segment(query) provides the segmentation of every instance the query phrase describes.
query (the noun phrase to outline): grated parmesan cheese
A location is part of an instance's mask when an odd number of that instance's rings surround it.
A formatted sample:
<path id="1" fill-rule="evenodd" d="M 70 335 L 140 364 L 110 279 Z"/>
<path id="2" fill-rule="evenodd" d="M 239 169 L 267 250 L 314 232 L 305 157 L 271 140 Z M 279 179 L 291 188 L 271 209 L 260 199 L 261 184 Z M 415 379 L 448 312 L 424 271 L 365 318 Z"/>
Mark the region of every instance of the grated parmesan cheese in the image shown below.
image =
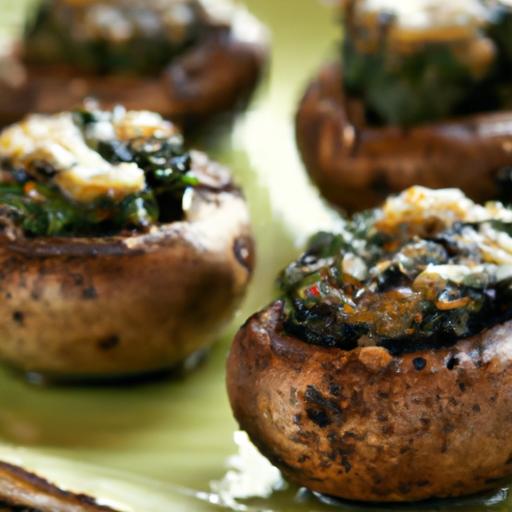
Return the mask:
<path id="1" fill-rule="evenodd" d="M 7 159 L 15 165 L 27 168 L 38 162 L 43 162 L 52 166 L 56 172 L 54 182 L 67 197 L 79 202 L 90 202 L 100 197 L 106 196 L 118 200 L 128 195 L 142 191 L 146 185 L 144 171 L 134 163 L 110 164 L 97 152 L 88 145 L 80 128 L 75 124 L 71 113 L 63 113 L 52 116 L 38 115 L 29 116 L 25 120 L 6 129 L 0 135 L 0 159 Z M 101 122 L 92 124 L 86 136 L 101 141 L 117 139 L 125 141 L 140 137 L 169 137 L 177 133 L 173 124 L 163 120 L 157 113 L 128 111 L 116 109 L 111 119 L 107 118 Z"/>
<path id="2" fill-rule="evenodd" d="M 463 192 L 458 189 L 448 189 L 434 190 L 419 186 L 414 186 L 400 194 L 389 198 L 384 204 L 381 216 L 377 222 L 378 227 L 392 229 L 400 224 L 407 223 L 421 223 L 428 219 L 434 218 L 441 221 L 447 228 L 457 222 L 483 222 L 487 220 L 499 220 L 512 223 L 512 210 L 505 208 L 500 202 L 492 202 L 482 206 L 475 203 L 465 196 Z"/>

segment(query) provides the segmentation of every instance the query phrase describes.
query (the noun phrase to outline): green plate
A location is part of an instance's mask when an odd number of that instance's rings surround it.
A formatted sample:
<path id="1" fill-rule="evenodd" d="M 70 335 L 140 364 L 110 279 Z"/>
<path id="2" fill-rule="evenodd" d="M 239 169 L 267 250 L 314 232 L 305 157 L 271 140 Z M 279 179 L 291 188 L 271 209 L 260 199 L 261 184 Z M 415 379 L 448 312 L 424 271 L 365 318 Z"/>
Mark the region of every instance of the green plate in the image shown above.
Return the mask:
<path id="1" fill-rule="evenodd" d="M 120 388 L 39 388 L 30 385 L 8 371 L 0 370 L 0 459 L 18 463 L 70 489 L 83 491 L 121 503 L 127 511 L 150 512 L 208 511 L 219 509 L 219 497 L 210 491 L 210 482 L 223 478 L 228 457 L 237 451 L 232 436 L 236 429 L 226 397 L 224 379 L 224 364 L 232 335 L 247 316 L 270 301 L 274 293 L 273 282 L 278 271 L 299 252 L 304 239 L 316 229 L 329 227 L 338 222 L 336 215 L 321 201 L 316 190 L 308 183 L 296 152 L 293 134 L 293 116 L 299 98 L 309 77 L 325 58 L 334 53 L 338 35 L 331 10 L 323 7 L 315 0 L 247 0 L 248 7 L 269 26 L 273 34 L 273 56 L 270 76 L 249 111 L 239 119 L 232 131 L 213 130 L 211 141 L 199 141 L 214 157 L 231 167 L 238 182 L 243 185 L 251 208 L 258 250 L 258 266 L 251 288 L 244 305 L 205 363 L 185 379 Z M 290 487 L 266 499 L 231 505 L 236 510 L 310 511 L 366 509 L 345 504 L 325 504 L 309 493 Z M 440 510 L 450 506 L 465 511 L 511 510 L 502 493 L 475 500 L 426 505 L 425 510 Z M 0 36 L 15 32 L 28 1 L 0 0 Z"/>

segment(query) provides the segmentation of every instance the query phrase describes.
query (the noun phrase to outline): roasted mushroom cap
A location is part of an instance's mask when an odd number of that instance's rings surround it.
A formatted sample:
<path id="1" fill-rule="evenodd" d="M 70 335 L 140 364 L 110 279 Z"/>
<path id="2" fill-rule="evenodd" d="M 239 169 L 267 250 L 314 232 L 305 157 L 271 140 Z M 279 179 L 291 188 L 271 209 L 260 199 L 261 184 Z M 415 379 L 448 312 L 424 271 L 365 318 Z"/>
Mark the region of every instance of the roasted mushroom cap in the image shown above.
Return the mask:
<path id="1" fill-rule="evenodd" d="M 0 360 L 24 371 L 40 373 L 50 378 L 71 379 L 103 377 L 123 377 L 170 368 L 196 352 L 209 346 L 238 305 L 251 275 L 253 251 L 247 208 L 239 191 L 230 185 L 223 190 L 193 189 L 183 220 L 151 228 L 149 233 L 95 238 L 40 237 L 15 239 L 4 238 L 0 243 L 1 293 L 3 300 L 0 333 Z M 192 153 L 192 167 L 196 172 L 209 175 L 212 180 L 226 180 L 226 172 L 199 153 Z"/>
<path id="2" fill-rule="evenodd" d="M 319 492 L 352 500 L 392 502 L 467 495 L 498 486 L 501 478 L 512 475 L 512 443 L 507 437 L 512 421 L 510 410 L 512 403 L 512 242 L 512 210 L 494 202 L 480 207 L 455 190 L 435 191 L 414 187 L 387 201 L 382 208 L 355 216 L 337 234 L 321 233 L 313 238 L 306 251 L 280 275 L 281 298 L 250 319 L 237 334 L 228 360 L 228 390 L 235 417 L 259 449 L 293 482 Z"/>
<path id="3" fill-rule="evenodd" d="M 0 462 L 0 510 L 42 512 L 115 512 L 112 508 L 99 504 L 91 497 L 81 494 L 75 494 L 62 490 L 40 477 L 21 468 L 4 462 Z"/>
<path id="4" fill-rule="evenodd" d="M 88 97 L 95 97 L 107 108 L 122 103 L 129 109 L 156 111 L 188 127 L 213 115 L 233 111 L 247 102 L 261 77 L 268 55 L 268 36 L 264 27 L 241 6 L 232 6 L 228 20 L 218 20 L 212 14 L 211 25 L 195 43 L 186 47 L 179 55 L 169 55 L 169 64 L 158 73 L 103 73 L 87 72 L 68 64 L 49 63 L 45 64 L 24 63 L 21 56 L 23 49 L 13 49 L 12 54 L 1 61 L 2 77 L 0 84 L 0 124 L 5 125 L 15 121 L 30 111 L 52 113 L 71 109 Z"/>
<path id="5" fill-rule="evenodd" d="M 387 195 L 401 191 L 415 184 L 435 188 L 458 187 L 477 202 L 499 197 L 508 182 L 508 170 L 512 164 L 512 155 L 510 143 L 512 132 L 512 112 L 480 114 L 433 124 L 424 124 L 405 129 L 393 126 L 374 126 L 368 123 L 361 102 L 345 95 L 341 66 L 336 63 L 324 66 L 309 86 L 300 104 L 296 119 L 296 135 L 299 148 L 307 170 L 326 198 L 333 203 L 349 211 L 357 211 L 378 205 Z M 499 179 L 505 178 L 504 185 Z"/>
<path id="6" fill-rule="evenodd" d="M 236 419 L 259 449 L 290 481 L 318 492 L 347 499 L 380 502 L 414 501 L 434 497 L 455 497 L 498 487 L 502 478 L 512 475 L 512 442 L 510 438 L 512 398 L 511 322 L 499 325 L 445 349 L 421 351 L 394 357 L 383 347 L 364 347 L 350 351 L 314 346 L 284 334 L 282 324 L 282 304 L 278 302 L 251 318 L 238 333 L 229 356 L 227 380 L 230 399 Z"/>

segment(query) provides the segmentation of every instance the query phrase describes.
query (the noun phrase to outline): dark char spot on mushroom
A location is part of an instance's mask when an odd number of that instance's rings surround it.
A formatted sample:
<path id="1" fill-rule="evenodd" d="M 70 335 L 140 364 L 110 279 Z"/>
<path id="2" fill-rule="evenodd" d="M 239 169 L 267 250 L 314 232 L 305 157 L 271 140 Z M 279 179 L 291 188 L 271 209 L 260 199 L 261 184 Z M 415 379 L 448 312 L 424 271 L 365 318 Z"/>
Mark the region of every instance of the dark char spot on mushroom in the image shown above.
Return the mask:
<path id="1" fill-rule="evenodd" d="M 12 318 L 14 322 L 21 326 L 24 325 L 24 313 L 20 311 L 14 311 L 12 315 Z"/>
<path id="2" fill-rule="evenodd" d="M 99 341 L 98 344 L 98 348 L 103 351 L 108 351 L 114 348 L 119 345 L 120 341 L 119 336 L 115 335 L 113 335 Z"/>
<path id="3" fill-rule="evenodd" d="M 413 364 L 416 370 L 420 371 L 424 369 L 425 368 L 427 363 L 425 359 L 421 357 L 418 357 L 413 360 Z"/>
<path id="4" fill-rule="evenodd" d="M 83 298 L 87 300 L 93 300 L 97 298 L 97 292 L 95 288 L 91 286 L 84 289 L 82 293 Z"/>

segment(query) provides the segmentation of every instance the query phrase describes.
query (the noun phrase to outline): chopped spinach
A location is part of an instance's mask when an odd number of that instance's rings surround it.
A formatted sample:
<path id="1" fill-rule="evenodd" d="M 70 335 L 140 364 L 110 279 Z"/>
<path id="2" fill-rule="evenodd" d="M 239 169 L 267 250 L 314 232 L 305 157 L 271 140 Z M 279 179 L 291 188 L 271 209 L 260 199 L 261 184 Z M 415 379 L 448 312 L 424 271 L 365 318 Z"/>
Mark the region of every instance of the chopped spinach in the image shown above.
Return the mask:
<path id="1" fill-rule="evenodd" d="M 56 0 L 42 0 L 26 28 L 24 42 L 24 56 L 27 62 L 36 65 L 46 65 L 63 64 L 92 73 L 103 74 L 111 73 L 152 74 L 161 71 L 175 57 L 197 42 L 207 28 L 204 14 L 199 2 L 191 0 L 176 8 L 181 10 L 181 17 L 188 20 L 186 24 L 174 28 L 166 26 L 163 20 L 167 17 L 157 11 L 153 12 L 151 5 L 141 9 L 140 4 L 131 6 L 129 2 L 110 3 L 92 2 L 88 5 L 74 5 L 70 2 Z M 102 28 L 106 22 L 94 24 L 94 19 L 106 15 L 116 17 L 111 23 L 128 30 L 131 34 L 111 37 Z M 121 20 L 116 16 L 116 12 L 121 13 Z"/>

